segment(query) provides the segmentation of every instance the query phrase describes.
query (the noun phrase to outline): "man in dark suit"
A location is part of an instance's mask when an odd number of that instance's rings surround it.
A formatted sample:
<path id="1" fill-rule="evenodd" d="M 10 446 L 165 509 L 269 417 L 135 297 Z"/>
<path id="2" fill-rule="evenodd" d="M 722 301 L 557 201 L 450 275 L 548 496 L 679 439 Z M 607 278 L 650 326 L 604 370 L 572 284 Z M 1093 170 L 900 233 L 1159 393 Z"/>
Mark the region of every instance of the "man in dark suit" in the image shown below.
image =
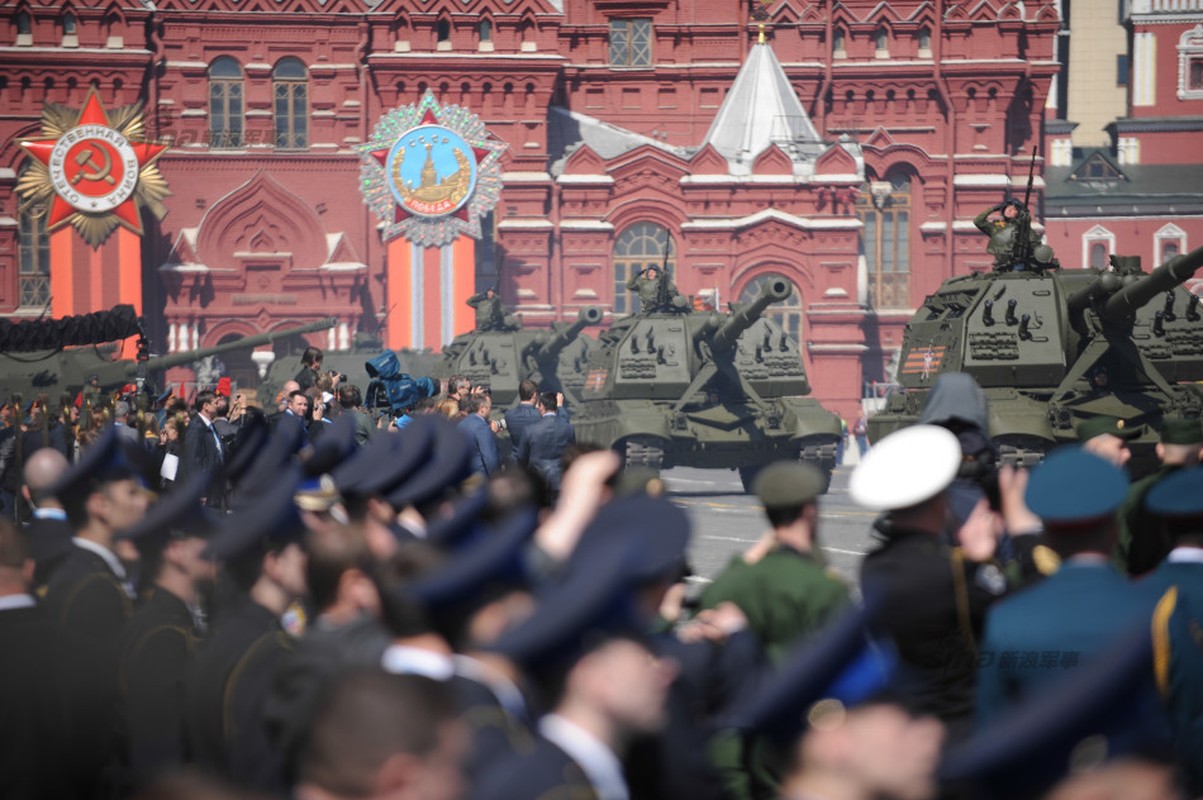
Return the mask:
<path id="1" fill-rule="evenodd" d="M 499 469 L 501 465 L 499 448 L 496 439 L 494 424 L 489 421 L 492 405 L 491 396 L 481 393 L 472 393 L 461 399 L 461 408 L 466 414 L 465 418 L 458 423 L 459 427 L 466 435 L 472 445 L 472 471 L 486 477 Z"/>
<path id="2" fill-rule="evenodd" d="M 218 402 L 216 394 L 209 390 L 200 391 L 195 400 L 196 413 L 186 430 L 183 463 L 183 474 L 176 479 L 182 481 L 195 474 L 205 472 L 215 475 L 225 458 L 219 434 L 213 424 L 217 412 Z M 224 501 L 224 489 L 215 481 L 208 494 L 207 504 L 218 509 Z"/>
<path id="3" fill-rule="evenodd" d="M 539 421 L 542 415 L 537 407 L 538 397 L 538 388 L 536 383 L 529 378 L 520 382 L 518 386 L 519 404 L 506 411 L 504 416 L 506 427 L 511 439 L 513 452 L 517 452 L 527 428 L 531 425 Z"/>
<path id="4" fill-rule="evenodd" d="M 991 724 L 1012 707 L 1060 675 L 1083 666 L 1104 652 L 1116 636 L 1150 618 L 1154 603 L 1113 568 L 1110 559 L 1117 533 L 1116 511 L 1128 490 L 1128 477 L 1121 468 L 1077 446 L 1055 452 L 1033 471 L 1025 496 L 1028 507 L 1044 521 L 1048 543 L 1061 559 L 1061 567 L 1044 581 L 993 606 L 988 613 L 978 662 L 977 719 L 979 730 Z"/>
<path id="5" fill-rule="evenodd" d="M 556 413 L 562 396 L 552 392 L 542 392 L 539 396 L 538 408 L 542 415 L 539 421 L 529 427 L 518 446 L 517 459 L 521 464 L 529 466 L 544 478 L 553 491 L 559 491 L 562 475 L 562 454 L 568 446 L 575 443 L 575 431 L 568 419 Z"/>

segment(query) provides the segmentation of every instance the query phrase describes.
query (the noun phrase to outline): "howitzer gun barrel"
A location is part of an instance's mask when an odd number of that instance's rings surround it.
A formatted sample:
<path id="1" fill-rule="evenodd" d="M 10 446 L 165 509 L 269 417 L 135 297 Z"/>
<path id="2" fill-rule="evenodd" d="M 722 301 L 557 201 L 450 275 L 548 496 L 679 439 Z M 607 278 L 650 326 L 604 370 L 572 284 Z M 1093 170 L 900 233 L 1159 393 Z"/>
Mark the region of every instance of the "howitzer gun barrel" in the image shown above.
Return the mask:
<path id="1" fill-rule="evenodd" d="M 1104 272 L 1083 289 L 1070 296 L 1067 301 L 1067 308 L 1071 314 L 1078 314 L 1092 306 L 1095 301 L 1111 294 L 1121 285 L 1119 278 L 1114 272 Z"/>
<path id="2" fill-rule="evenodd" d="M 1137 310 L 1156 296 L 1174 288 L 1192 277 L 1203 264 L 1203 246 L 1184 255 L 1172 259 L 1158 267 L 1148 275 L 1123 288 L 1108 299 L 1100 312 L 1100 317 L 1107 322 L 1117 322 L 1134 314 Z"/>
<path id="3" fill-rule="evenodd" d="M 781 279 L 772 279 L 762 286 L 761 294 L 754 300 L 733 313 L 729 319 L 718 328 L 713 337 L 712 346 L 718 350 L 726 350 L 734 346 L 740 335 L 752 325 L 764 312 L 772 304 L 783 301 L 790 296 L 792 289 L 788 281 Z"/>
<path id="4" fill-rule="evenodd" d="M 305 325 L 244 337 L 238 340 L 205 348 L 174 353 L 168 355 L 153 357 L 144 362 L 122 361 L 96 370 L 102 385 L 108 385 L 137 375 L 140 366 L 147 370 L 162 369 L 189 364 L 199 359 L 232 351 L 241 350 L 271 343 L 278 339 L 331 328 L 337 324 L 337 318 L 329 317 Z"/>
<path id="5" fill-rule="evenodd" d="M 580 309 L 577 320 L 568 327 L 556 333 L 551 338 L 536 344 L 537 350 L 536 354 L 540 359 L 553 357 L 578 337 L 585 327 L 600 323 L 603 318 L 603 310 L 597 306 L 586 306 Z"/>

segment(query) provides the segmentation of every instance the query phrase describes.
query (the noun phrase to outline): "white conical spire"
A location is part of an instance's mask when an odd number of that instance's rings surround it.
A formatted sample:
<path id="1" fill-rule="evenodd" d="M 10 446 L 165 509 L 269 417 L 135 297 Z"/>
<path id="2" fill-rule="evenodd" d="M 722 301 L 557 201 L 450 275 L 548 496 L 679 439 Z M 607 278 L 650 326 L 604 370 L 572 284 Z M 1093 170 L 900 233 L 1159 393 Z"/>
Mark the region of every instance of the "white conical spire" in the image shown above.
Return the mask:
<path id="1" fill-rule="evenodd" d="M 749 164 L 770 145 L 776 143 L 797 160 L 808 160 L 822 149 L 819 136 L 770 46 L 759 42 L 752 49 L 747 60 L 738 73 L 703 142 L 711 144 L 732 164 Z"/>

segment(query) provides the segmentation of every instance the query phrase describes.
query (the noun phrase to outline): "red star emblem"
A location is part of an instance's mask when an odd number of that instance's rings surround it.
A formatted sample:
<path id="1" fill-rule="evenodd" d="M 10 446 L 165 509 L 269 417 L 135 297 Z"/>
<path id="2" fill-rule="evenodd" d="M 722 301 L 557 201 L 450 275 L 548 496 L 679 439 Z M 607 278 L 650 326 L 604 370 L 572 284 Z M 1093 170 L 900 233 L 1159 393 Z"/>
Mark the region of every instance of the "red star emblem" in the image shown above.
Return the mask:
<path id="1" fill-rule="evenodd" d="M 47 217 L 47 228 L 52 230 L 66 223 L 74 212 L 96 215 L 111 214 L 125 227 L 138 234 L 143 231 L 135 191 L 141 169 L 154 161 L 168 148 L 164 145 L 129 140 L 122 132 L 113 128 L 94 86 L 89 92 L 74 126 L 57 138 L 21 142 L 21 147 L 48 168 L 55 192 Z"/>

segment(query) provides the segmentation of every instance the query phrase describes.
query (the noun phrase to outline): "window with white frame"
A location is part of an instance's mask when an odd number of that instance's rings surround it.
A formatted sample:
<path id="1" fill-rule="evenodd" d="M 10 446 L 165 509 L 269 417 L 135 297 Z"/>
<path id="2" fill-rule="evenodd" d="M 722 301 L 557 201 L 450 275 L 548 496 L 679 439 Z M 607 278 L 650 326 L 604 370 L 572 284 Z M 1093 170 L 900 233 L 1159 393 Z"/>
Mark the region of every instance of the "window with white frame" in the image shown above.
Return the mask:
<path id="1" fill-rule="evenodd" d="M 1109 262 L 1109 256 L 1115 252 L 1115 234 L 1100 225 L 1095 225 L 1082 236 L 1082 263 L 1084 267 L 1096 269 L 1107 269 Z"/>
<path id="2" fill-rule="evenodd" d="M 1186 232 L 1178 226 L 1172 223 L 1167 223 L 1154 234 L 1154 252 L 1153 265 L 1159 265 L 1167 261 L 1171 258 L 1187 251 Z"/>
<path id="3" fill-rule="evenodd" d="M 1179 58 L 1178 99 L 1203 99 L 1203 23 L 1181 34 L 1177 48 Z"/>

